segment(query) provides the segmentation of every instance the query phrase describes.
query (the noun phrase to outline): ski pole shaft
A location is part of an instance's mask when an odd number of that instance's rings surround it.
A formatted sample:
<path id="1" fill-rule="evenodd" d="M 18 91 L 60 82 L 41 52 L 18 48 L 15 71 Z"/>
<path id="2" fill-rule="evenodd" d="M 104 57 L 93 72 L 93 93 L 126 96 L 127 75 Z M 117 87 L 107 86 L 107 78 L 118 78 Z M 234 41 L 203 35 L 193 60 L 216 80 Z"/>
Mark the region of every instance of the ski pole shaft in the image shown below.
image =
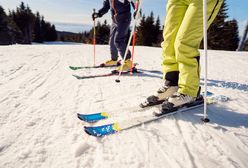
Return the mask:
<path id="1" fill-rule="evenodd" d="M 137 34 L 135 29 L 133 37 L 133 41 L 132 44 L 133 42 L 132 47 L 132 55 L 131 62 L 130 73 L 131 75 L 134 73 L 132 73 L 134 65 L 134 51 L 136 39 L 136 36 Z"/>
<path id="2" fill-rule="evenodd" d="M 134 74 L 132 72 L 134 64 L 133 61 L 134 63 L 134 52 L 136 40 L 136 36 L 137 34 L 136 30 L 136 26 L 135 24 L 134 34 L 133 34 L 132 49 L 132 55 L 131 60 L 130 75 Z M 136 1 L 135 10 L 138 10 L 139 2 L 140 1 Z M 137 16 L 138 17 L 139 17 L 139 13 L 136 13 L 135 20 Z"/>
<path id="3" fill-rule="evenodd" d="M 95 67 L 96 55 L 96 27 L 95 29 L 96 26 L 95 19 L 94 17 L 94 21 L 93 34 L 93 49 L 94 47 L 93 52 L 94 65 Z M 95 13 L 95 11 L 97 10 L 93 9 L 93 13 Z"/>
<path id="4" fill-rule="evenodd" d="M 126 60 L 127 54 L 129 50 L 129 46 L 131 43 L 132 37 L 134 33 L 136 25 L 137 25 L 138 18 L 137 16 L 133 22 L 132 26 L 132 30 L 127 44 L 126 50 L 124 56 L 124 61 Z M 118 77 L 115 81 L 118 82 L 120 82 L 120 77 L 122 73 L 124 63 L 123 65 L 122 63 Z M 140 12 L 142 1 L 143 0 L 137 0 L 139 4 L 137 12 L 138 15 Z"/>
<path id="5" fill-rule="evenodd" d="M 205 61 L 204 74 L 204 116 L 203 121 L 205 122 L 209 122 L 209 119 L 207 117 L 207 90 L 208 74 L 208 54 L 207 49 L 208 45 L 207 40 L 207 26 L 208 28 L 207 21 L 207 0 L 203 0 L 203 24 L 204 40 L 204 56 L 205 60 L 204 63 Z"/>

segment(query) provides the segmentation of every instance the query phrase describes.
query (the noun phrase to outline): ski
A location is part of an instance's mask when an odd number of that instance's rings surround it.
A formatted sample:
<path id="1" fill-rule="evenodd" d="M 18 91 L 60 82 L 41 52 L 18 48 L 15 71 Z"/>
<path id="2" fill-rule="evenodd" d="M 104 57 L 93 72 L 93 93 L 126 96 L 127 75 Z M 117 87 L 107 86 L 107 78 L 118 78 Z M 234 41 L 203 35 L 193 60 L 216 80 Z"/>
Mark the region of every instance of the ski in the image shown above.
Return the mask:
<path id="1" fill-rule="evenodd" d="M 77 113 L 77 117 L 82 121 L 90 123 L 95 123 L 101 120 L 107 119 L 112 117 L 116 115 L 116 111 L 112 111 L 108 112 L 101 112 L 89 114 L 83 114 Z M 159 107 L 160 104 L 158 104 L 154 105 L 156 104 L 144 107 L 139 106 L 129 107 L 125 109 L 121 109 L 121 111 L 128 111 L 132 113 L 133 112 L 138 112 L 149 109 L 150 108 L 155 107 Z"/>
<path id="2" fill-rule="evenodd" d="M 148 115 L 143 115 L 130 119 L 119 122 L 116 122 L 104 125 L 98 126 L 86 126 L 84 127 L 84 131 L 88 134 L 92 136 L 99 137 L 108 135 L 112 134 L 125 130 L 145 124 L 162 118 L 171 115 L 181 112 L 189 111 L 190 110 L 201 107 L 204 105 L 202 104 L 199 105 L 187 108 L 185 108 L 175 111 L 164 114 L 161 113 L 161 115 L 157 116 L 158 112 L 154 112 Z"/>
<path id="3" fill-rule="evenodd" d="M 109 124 L 98 126 L 86 126 L 84 127 L 84 131 L 88 134 L 92 136 L 99 137 L 108 135 L 112 134 L 125 130 L 142 125 L 143 124 L 149 123 L 156 120 L 178 113 L 185 112 L 196 109 L 204 106 L 203 99 L 195 103 L 188 106 L 185 106 L 181 108 L 174 111 L 161 112 L 161 110 L 157 110 L 145 115 L 141 115 L 137 117 L 133 118 L 132 118 L 118 122 L 114 122 Z M 214 104 L 217 103 L 217 97 L 213 96 L 208 98 L 208 105 Z"/>
<path id="4" fill-rule="evenodd" d="M 112 71 L 112 72 L 104 74 L 94 75 L 85 76 L 71 75 L 78 79 L 84 79 L 99 78 L 103 77 L 114 76 L 119 75 L 119 71 L 115 70 Z M 134 66 L 132 73 L 137 74 L 143 73 L 144 72 L 137 70 Z M 122 72 L 123 75 L 128 74 L 131 72 L 129 71 L 124 71 L 126 72 Z"/>
<path id="5" fill-rule="evenodd" d="M 111 117 L 116 115 L 116 112 L 114 111 L 110 112 L 100 112 L 89 114 L 83 114 L 77 113 L 77 117 L 82 121 L 90 123 L 95 123 L 101 120 L 107 119 Z M 164 102 L 162 101 L 158 101 L 158 102 L 150 104 L 146 104 L 145 106 L 142 102 L 139 106 L 130 107 L 125 109 L 120 110 L 122 111 L 137 112 L 138 112 L 154 107 L 158 107 Z M 209 97 L 215 95 L 211 92 L 207 92 L 207 96 Z M 204 94 L 203 92 L 202 94 Z"/>
<path id="6" fill-rule="evenodd" d="M 76 71 L 74 70 L 87 69 L 96 68 L 94 69 L 99 68 L 106 68 L 117 67 L 121 65 L 120 61 L 115 65 L 108 66 L 104 64 L 104 63 L 97 66 L 85 66 L 79 67 L 73 66 L 69 66 L 70 69 Z"/>

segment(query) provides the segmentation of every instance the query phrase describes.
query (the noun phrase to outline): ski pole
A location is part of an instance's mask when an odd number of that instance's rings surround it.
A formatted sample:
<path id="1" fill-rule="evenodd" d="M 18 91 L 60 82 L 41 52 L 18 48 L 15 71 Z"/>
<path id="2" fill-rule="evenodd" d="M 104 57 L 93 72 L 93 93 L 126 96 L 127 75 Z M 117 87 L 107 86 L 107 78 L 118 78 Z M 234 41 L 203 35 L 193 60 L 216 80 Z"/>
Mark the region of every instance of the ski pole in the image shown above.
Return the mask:
<path id="1" fill-rule="evenodd" d="M 205 60 L 204 63 L 205 61 L 204 76 L 204 117 L 202 119 L 203 122 L 207 122 L 211 121 L 207 118 L 207 85 L 208 79 L 207 81 L 208 73 L 207 69 L 208 67 L 208 60 L 207 56 L 208 58 L 207 45 L 208 47 L 207 38 L 207 0 L 203 0 L 203 23 L 204 39 L 204 56 Z"/>
<path id="2" fill-rule="evenodd" d="M 132 47 L 132 51 L 131 64 L 130 71 L 130 75 L 134 74 L 132 73 L 134 65 L 134 51 L 136 40 L 137 31 L 136 30 L 136 24 L 135 27 L 133 36 Z M 139 2 L 138 0 L 137 0 L 135 6 L 135 10 L 138 10 Z M 137 16 L 138 17 L 139 17 L 139 13 L 136 13 L 135 20 Z"/>
<path id="3" fill-rule="evenodd" d="M 95 21 L 96 22 L 94 17 L 94 21 L 93 34 L 93 47 L 94 45 L 93 53 L 94 65 L 95 67 L 96 55 L 96 25 Z M 95 7 L 93 10 L 93 13 L 95 13 L 96 9 L 95 11 Z"/>
<path id="4" fill-rule="evenodd" d="M 132 30 L 127 44 L 126 50 L 124 56 L 124 62 L 126 59 L 129 48 L 130 42 L 131 44 L 132 37 L 134 33 L 136 25 L 137 25 L 138 18 L 137 16 L 133 22 L 132 26 Z M 120 77 L 122 73 L 124 63 L 123 65 L 122 63 L 118 77 L 115 81 L 118 83 L 120 82 Z M 139 14 L 140 12 L 142 1 L 143 0 L 137 0 L 139 4 L 137 12 Z"/>

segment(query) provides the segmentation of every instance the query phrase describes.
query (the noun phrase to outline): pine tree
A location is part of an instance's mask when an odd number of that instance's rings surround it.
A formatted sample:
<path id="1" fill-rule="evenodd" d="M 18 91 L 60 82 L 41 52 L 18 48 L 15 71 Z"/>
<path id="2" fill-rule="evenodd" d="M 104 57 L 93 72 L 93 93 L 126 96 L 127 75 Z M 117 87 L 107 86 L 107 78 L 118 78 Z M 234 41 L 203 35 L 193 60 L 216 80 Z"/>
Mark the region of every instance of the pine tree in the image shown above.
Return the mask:
<path id="1" fill-rule="evenodd" d="M 107 22 L 106 19 L 102 25 L 101 22 L 98 21 L 96 27 L 96 43 L 99 44 L 108 44 L 109 41 L 110 27 Z M 92 45 L 93 39 L 93 33 L 94 29 L 92 28 L 89 33 L 89 40 L 88 38 L 87 43 L 91 43 Z"/>
<path id="2" fill-rule="evenodd" d="M 14 43 L 22 43 L 23 41 L 23 34 L 20 29 L 17 25 L 14 20 L 16 19 L 16 14 L 14 10 L 10 11 L 9 10 L 9 14 L 10 22 L 9 22 L 11 29 L 12 27 L 13 33 L 12 37 L 15 39 Z"/>
<path id="3" fill-rule="evenodd" d="M 35 17 L 31 10 L 27 5 L 27 8 L 23 2 L 22 1 L 19 7 L 17 7 L 17 8 L 14 19 L 15 22 L 22 32 L 24 39 L 23 38 L 23 43 L 27 44 L 31 44 L 32 40 L 33 27 L 34 25 Z"/>
<path id="4" fill-rule="evenodd" d="M 155 24 L 155 22 L 154 15 L 152 11 L 148 17 L 147 18 L 144 14 L 142 17 L 140 24 L 137 29 L 137 44 L 139 45 L 152 46 L 156 46 L 160 45 L 161 37 L 158 36 L 161 36 L 160 24 L 160 20 L 158 16 Z"/>
<path id="5" fill-rule="evenodd" d="M 146 22 L 144 32 L 145 30 L 144 39 L 144 45 L 147 46 L 152 46 L 155 39 L 154 35 L 153 37 L 154 29 L 154 15 L 152 11 L 150 14 L 151 15 L 146 18 Z"/>
<path id="6" fill-rule="evenodd" d="M 45 18 L 40 16 L 39 12 L 37 12 L 35 16 L 27 4 L 27 7 L 22 1 L 21 3 L 16 9 L 16 11 L 12 10 L 13 11 L 9 11 L 9 16 L 4 16 L 5 13 L 2 7 L 1 11 L 1 15 L 2 13 L 4 23 L 1 23 L 0 27 L 6 26 L 5 22 L 8 23 L 7 26 L 8 30 L 9 28 L 8 34 L 6 31 L 5 36 L 7 36 L 10 32 L 11 36 L 8 39 L 12 41 L 11 43 L 31 44 L 32 41 L 38 42 L 42 42 L 45 40 L 49 41 L 53 41 L 57 40 L 57 32 L 55 26 L 50 24 L 50 23 L 45 21 L 44 19 Z"/>
<path id="7" fill-rule="evenodd" d="M 0 38 L 1 36 L 0 41 L 0 45 L 7 45 L 12 44 L 13 39 L 12 41 L 11 37 L 11 32 L 8 26 L 9 26 L 9 24 L 7 16 L 3 8 L 0 5 Z"/>
<path id="8" fill-rule="evenodd" d="M 0 45 L 7 45 L 16 43 L 20 35 L 20 31 L 13 21 L 11 17 L 7 16 L 3 8 L 0 6 L 0 37 Z"/>
<path id="9" fill-rule="evenodd" d="M 42 34 L 41 25 L 41 20 L 39 12 L 36 13 L 34 28 L 34 37 L 33 41 L 35 42 L 42 43 L 44 40 L 44 38 Z"/>
<path id="10" fill-rule="evenodd" d="M 144 31 L 146 19 L 146 17 L 147 16 L 143 15 L 139 25 L 137 28 L 137 37 L 136 44 L 139 45 L 143 45 L 144 37 Z"/>
<path id="11" fill-rule="evenodd" d="M 46 33 L 47 35 L 46 23 L 44 19 L 44 15 L 43 17 L 42 15 L 40 24 L 41 28 L 41 35 L 43 39 L 43 41 L 46 41 Z"/>
<path id="12" fill-rule="evenodd" d="M 109 41 L 110 27 L 107 22 L 107 20 L 104 20 L 104 22 L 101 26 L 99 30 L 98 28 L 98 33 L 100 37 L 100 39 L 98 39 L 101 45 L 102 44 L 108 44 Z"/>
<path id="13" fill-rule="evenodd" d="M 43 16 L 42 15 L 40 24 L 41 26 L 41 34 L 43 38 L 43 41 L 56 41 L 57 39 L 57 33 L 56 29 L 54 25 L 51 25 L 51 23 L 45 21 Z"/>
<path id="14" fill-rule="evenodd" d="M 223 35 L 225 38 L 225 45 L 223 47 L 224 50 L 228 50 L 235 51 L 238 47 L 239 41 L 239 37 L 238 24 L 236 20 L 234 19 L 235 20 L 227 21 L 226 22 L 226 23 L 224 27 L 224 31 L 225 30 Z"/>
<path id="15" fill-rule="evenodd" d="M 51 29 L 50 30 L 51 35 L 50 33 L 51 39 L 50 37 L 51 41 L 56 41 L 58 37 L 55 25 L 52 25 Z"/>
<path id="16" fill-rule="evenodd" d="M 227 13 L 228 9 L 227 7 L 226 0 L 224 0 L 224 1 L 220 10 L 217 16 L 214 21 L 210 27 L 208 31 L 208 47 L 209 49 L 220 50 L 236 50 L 238 45 L 239 40 L 238 33 L 238 28 L 237 21 L 235 20 L 230 21 L 226 21 L 228 17 Z"/>
<path id="17" fill-rule="evenodd" d="M 154 41 L 154 45 L 156 46 L 160 46 L 160 45 L 162 41 L 162 37 L 163 39 L 162 34 L 160 22 L 160 18 L 158 17 L 157 16 L 156 25 L 155 23 L 154 37 L 155 37 Z"/>

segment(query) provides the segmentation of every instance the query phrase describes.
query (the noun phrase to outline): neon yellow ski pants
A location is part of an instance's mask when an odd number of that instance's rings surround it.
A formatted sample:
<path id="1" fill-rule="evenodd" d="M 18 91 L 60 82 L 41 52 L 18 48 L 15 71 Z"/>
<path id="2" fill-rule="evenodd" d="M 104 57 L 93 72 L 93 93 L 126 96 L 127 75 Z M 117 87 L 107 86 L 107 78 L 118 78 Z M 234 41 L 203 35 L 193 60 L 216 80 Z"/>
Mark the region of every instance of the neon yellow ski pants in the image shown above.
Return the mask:
<path id="1" fill-rule="evenodd" d="M 179 75 L 178 84 L 179 88 L 178 92 L 184 94 L 196 97 L 199 89 L 200 81 L 199 58 L 200 54 L 198 50 L 203 36 L 203 0 L 168 0 L 167 7 L 167 15 L 165 21 L 165 25 L 163 34 L 164 40 L 161 45 L 163 50 L 163 64 L 162 62 L 163 70 L 165 75 L 169 72 L 179 71 Z M 212 23 L 216 16 L 224 0 L 207 0 L 208 10 L 207 8 L 208 18 L 208 27 Z"/>

